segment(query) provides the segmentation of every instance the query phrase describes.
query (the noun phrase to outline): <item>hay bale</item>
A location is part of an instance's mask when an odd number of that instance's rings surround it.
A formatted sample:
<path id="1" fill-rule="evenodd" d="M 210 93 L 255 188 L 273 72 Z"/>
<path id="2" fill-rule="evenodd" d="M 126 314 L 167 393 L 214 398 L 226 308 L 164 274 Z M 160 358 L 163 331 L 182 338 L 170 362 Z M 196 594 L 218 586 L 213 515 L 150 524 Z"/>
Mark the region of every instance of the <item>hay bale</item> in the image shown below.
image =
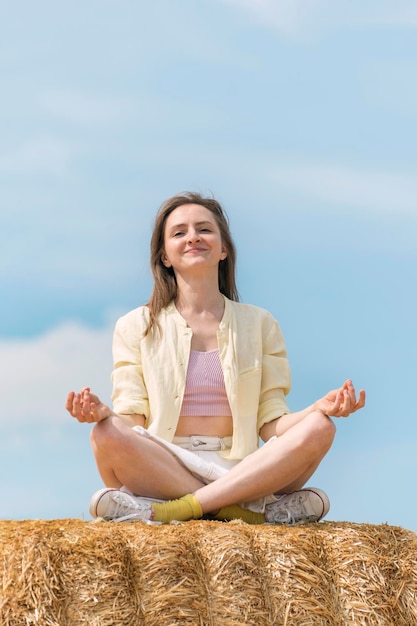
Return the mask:
<path id="1" fill-rule="evenodd" d="M 85 522 L 73 519 L 44 521 L 0 521 L 0 547 L 2 570 L 2 590 L 0 600 L 0 625 L 5 626 L 37 625 L 42 626 L 166 626 L 180 625 L 201 626 L 273 625 L 300 626 L 346 626 L 350 625 L 409 626 L 417 623 L 417 534 L 397 527 L 327 522 L 297 527 L 275 526 L 252 526 L 239 522 L 226 523 L 201 521 L 162 526 Z"/>

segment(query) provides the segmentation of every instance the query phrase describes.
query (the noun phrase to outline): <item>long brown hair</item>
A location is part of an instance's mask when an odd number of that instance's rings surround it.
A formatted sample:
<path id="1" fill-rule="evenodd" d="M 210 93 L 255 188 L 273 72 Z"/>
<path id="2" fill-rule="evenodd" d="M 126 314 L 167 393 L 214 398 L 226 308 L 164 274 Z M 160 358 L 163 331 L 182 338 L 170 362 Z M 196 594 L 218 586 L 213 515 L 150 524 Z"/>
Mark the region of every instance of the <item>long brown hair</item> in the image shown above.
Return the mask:
<path id="1" fill-rule="evenodd" d="M 162 261 L 162 255 L 164 251 L 164 237 L 166 221 L 171 212 L 180 206 L 187 204 L 198 204 L 208 209 L 214 216 L 220 231 L 222 241 L 227 251 L 226 258 L 219 262 L 219 291 L 231 300 L 238 301 L 239 297 L 235 279 L 236 249 L 230 231 L 228 218 L 220 203 L 213 198 L 204 197 L 196 192 L 183 192 L 170 198 L 162 204 L 156 216 L 153 233 L 151 239 L 151 267 L 154 280 L 154 287 L 148 304 L 149 312 L 149 324 L 145 332 L 146 336 L 156 325 L 159 329 L 157 317 L 161 310 L 177 297 L 177 285 L 175 275 L 172 267 L 166 268 Z"/>

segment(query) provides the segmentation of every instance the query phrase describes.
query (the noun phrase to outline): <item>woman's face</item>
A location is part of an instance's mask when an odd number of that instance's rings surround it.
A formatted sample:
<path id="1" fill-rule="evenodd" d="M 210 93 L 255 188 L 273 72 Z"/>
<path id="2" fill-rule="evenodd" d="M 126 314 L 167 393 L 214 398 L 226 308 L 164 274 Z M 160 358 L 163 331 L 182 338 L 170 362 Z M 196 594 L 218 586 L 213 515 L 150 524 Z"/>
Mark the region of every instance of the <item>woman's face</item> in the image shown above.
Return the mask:
<path id="1" fill-rule="evenodd" d="M 217 268 L 220 261 L 226 258 L 227 252 L 222 240 L 220 230 L 214 214 L 204 206 L 196 204 L 186 204 L 178 207 L 170 213 L 165 223 L 164 240 L 164 250 L 161 257 L 164 265 L 173 268 L 175 272 L 192 272 Z"/>

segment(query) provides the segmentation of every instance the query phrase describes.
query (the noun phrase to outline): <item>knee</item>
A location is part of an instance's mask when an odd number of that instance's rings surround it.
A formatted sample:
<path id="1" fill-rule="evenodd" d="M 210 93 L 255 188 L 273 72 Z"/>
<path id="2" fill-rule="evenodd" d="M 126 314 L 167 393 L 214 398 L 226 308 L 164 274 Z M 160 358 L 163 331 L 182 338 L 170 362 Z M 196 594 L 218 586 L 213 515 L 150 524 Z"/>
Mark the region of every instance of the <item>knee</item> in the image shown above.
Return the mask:
<path id="1" fill-rule="evenodd" d="M 336 426 L 332 420 L 319 411 L 314 411 L 310 416 L 310 431 L 309 435 L 310 441 L 314 445 L 319 449 L 326 452 L 332 446 L 336 431 Z"/>
<path id="2" fill-rule="evenodd" d="M 114 444 L 115 434 L 116 436 L 115 428 L 113 423 L 112 418 L 108 418 L 100 422 L 95 423 L 90 433 L 90 440 L 91 444 L 94 449 L 102 449 Z"/>
<path id="3" fill-rule="evenodd" d="M 95 424 L 92 429 L 90 435 L 91 445 L 95 454 L 101 454 L 107 457 L 118 456 L 132 450 L 137 450 L 139 443 L 142 438 L 129 426 L 117 418 L 111 417 Z"/>

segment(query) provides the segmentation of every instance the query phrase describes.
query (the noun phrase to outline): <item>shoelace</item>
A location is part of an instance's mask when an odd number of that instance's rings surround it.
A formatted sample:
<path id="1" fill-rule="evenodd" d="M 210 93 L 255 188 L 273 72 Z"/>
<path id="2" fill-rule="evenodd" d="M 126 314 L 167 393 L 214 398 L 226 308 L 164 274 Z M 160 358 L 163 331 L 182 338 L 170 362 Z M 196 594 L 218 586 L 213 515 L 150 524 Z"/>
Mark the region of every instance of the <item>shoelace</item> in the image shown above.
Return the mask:
<path id="1" fill-rule="evenodd" d="M 150 507 L 149 503 L 139 503 L 126 494 L 122 494 L 117 492 L 113 492 L 111 497 L 116 506 L 112 514 L 114 521 L 123 521 L 129 519 L 141 519 L 142 514 L 149 511 L 151 507 Z"/>
<path id="2" fill-rule="evenodd" d="M 286 501 L 282 502 L 279 509 L 273 517 L 276 522 L 281 522 L 290 525 L 294 525 L 303 521 L 309 521 L 312 517 L 307 512 L 304 506 L 304 502 L 305 496 L 301 494 L 297 494 L 288 500 L 288 496 L 282 496 Z"/>

